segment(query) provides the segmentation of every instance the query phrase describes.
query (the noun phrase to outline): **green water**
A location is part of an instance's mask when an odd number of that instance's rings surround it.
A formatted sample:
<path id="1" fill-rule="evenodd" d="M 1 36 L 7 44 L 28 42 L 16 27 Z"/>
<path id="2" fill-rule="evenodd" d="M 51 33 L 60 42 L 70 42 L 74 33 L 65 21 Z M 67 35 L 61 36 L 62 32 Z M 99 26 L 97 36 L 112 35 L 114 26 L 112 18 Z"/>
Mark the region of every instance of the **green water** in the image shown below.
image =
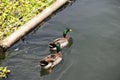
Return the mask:
<path id="1" fill-rule="evenodd" d="M 25 37 L 25 42 L 19 41 L 19 43 L 15 45 L 6 52 L 8 54 L 5 59 L 1 61 L 2 66 L 3 65 L 7 65 L 12 71 L 7 80 L 119 80 L 120 78 L 120 1 L 118 0 L 76 0 L 76 2 L 66 8 L 53 17 L 34 33 L 32 33 L 29 35 Z M 39 65 L 39 61 L 44 57 L 49 54 L 49 52 L 48 43 L 54 39 L 61 36 L 62 32 L 65 27 L 70 27 L 74 30 L 69 34 L 73 39 L 73 44 L 68 48 L 63 49 L 63 51 L 62 51 L 64 55 L 63 59 L 64 59 L 61 63 L 54 68 L 53 72 L 47 75 L 41 76 L 43 73 L 38 65 Z"/>

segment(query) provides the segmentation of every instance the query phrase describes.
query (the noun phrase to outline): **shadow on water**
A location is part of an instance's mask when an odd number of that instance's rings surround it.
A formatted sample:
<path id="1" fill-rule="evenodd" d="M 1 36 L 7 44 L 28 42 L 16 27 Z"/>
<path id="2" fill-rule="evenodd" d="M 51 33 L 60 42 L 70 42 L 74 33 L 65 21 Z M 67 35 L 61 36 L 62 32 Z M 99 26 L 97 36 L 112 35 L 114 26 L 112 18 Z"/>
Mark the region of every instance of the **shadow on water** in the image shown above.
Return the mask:
<path id="1" fill-rule="evenodd" d="M 4 60 L 6 55 L 6 53 L 2 47 L 0 47 L 0 63 L 2 59 L 3 60 Z"/>
<path id="2" fill-rule="evenodd" d="M 53 17 L 58 13 L 60 12 L 69 6 L 73 6 L 71 5 L 77 0 L 68 0 L 68 2 L 66 3 L 58 9 L 47 18 L 44 20 L 39 24 L 38 23 L 38 27 L 36 27 L 33 31 L 34 34 L 42 25 Z M 23 39 L 24 42 L 25 38 L 24 40 L 25 36 Z"/>
<path id="3" fill-rule="evenodd" d="M 43 69 L 41 68 L 40 72 L 40 76 L 44 76 L 50 74 L 49 70 Z"/>
<path id="4" fill-rule="evenodd" d="M 0 46 L 0 61 L 4 59 L 5 59 L 5 53 L 4 49 Z"/>
<path id="5" fill-rule="evenodd" d="M 67 46 L 69 48 L 72 46 L 73 42 L 73 38 L 71 37 L 70 36 L 69 43 Z"/>
<path id="6" fill-rule="evenodd" d="M 0 54 L 0 61 L 5 59 L 6 56 L 5 53 L 1 53 L 3 54 Z"/>

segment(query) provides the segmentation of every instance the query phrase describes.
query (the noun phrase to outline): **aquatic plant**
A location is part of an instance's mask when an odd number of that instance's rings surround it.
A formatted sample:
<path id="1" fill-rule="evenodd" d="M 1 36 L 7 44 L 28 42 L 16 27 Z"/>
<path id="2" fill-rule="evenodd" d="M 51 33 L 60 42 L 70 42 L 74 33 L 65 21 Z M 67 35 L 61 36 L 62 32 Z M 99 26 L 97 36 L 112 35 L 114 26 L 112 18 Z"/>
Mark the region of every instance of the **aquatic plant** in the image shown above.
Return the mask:
<path id="1" fill-rule="evenodd" d="M 10 70 L 6 67 L 4 67 L 0 66 L 0 78 L 7 78 L 8 74 L 12 71 Z"/>
<path id="2" fill-rule="evenodd" d="M 13 32 L 15 31 L 22 25 L 28 21 L 33 17 L 35 16 L 46 8 L 50 6 L 52 3 L 56 1 L 57 0 L 0 0 L 0 40 L 1 40 L 8 36 Z"/>

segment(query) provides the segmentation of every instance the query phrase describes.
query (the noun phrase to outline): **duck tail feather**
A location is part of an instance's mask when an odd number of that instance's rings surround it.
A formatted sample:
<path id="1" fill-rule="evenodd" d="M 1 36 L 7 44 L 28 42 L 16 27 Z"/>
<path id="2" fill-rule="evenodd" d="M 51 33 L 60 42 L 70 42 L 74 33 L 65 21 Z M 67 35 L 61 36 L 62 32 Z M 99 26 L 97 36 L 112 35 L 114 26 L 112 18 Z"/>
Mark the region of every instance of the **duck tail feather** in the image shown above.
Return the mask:
<path id="1" fill-rule="evenodd" d="M 53 43 L 50 43 L 49 46 L 49 48 L 53 48 L 57 46 Z"/>

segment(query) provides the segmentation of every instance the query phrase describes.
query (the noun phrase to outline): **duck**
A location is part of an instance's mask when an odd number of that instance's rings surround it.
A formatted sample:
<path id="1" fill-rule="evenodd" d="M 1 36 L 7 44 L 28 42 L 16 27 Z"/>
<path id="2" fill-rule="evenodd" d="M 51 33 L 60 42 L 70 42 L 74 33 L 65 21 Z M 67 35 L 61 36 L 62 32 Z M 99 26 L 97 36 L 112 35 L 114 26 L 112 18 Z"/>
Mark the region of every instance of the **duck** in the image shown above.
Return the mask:
<path id="1" fill-rule="evenodd" d="M 60 47 L 61 49 L 68 45 L 69 43 L 70 36 L 68 36 L 68 32 L 71 32 L 73 30 L 69 28 L 66 28 L 63 32 L 63 37 L 59 38 L 56 39 L 49 43 L 49 46 L 50 50 L 56 50 L 56 44 L 59 43 L 60 45 Z"/>
<path id="2" fill-rule="evenodd" d="M 62 53 L 60 48 L 60 44 L 58 43 L 56 44 L 57 52 L 53 54 L 51 54 L 45 57 L 41 60 L 40 61 L 40 65 L 42 69 L 45 69 L 50 71 L 51 72 L 54 67 L 62 61 Z"/>

